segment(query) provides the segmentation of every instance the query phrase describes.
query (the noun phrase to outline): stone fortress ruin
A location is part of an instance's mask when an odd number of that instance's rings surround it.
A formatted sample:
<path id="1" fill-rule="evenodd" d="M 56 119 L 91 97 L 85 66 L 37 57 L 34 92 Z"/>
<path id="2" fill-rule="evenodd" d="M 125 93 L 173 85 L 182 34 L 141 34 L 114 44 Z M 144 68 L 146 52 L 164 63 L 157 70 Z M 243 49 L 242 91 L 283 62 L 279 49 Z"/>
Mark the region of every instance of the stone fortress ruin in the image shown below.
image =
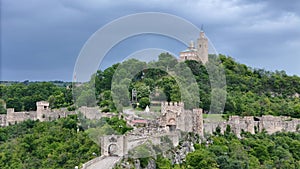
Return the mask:
<path id="1" fill-rule="evenodd" d="M 39 101 L 41 102 L 36 102 L 37 109 L 36 111 L 32 111 L 26 112 L 27 111 L 21 112 L 16 112 L 15 113 L 14 108 L 8 108 L 7 110 L 7 114 L 0 115 L 0 126 L 6 126 L 11 125 L 27 120 L 31 119 L 32 120 L 46 121 L 53 120 L 63 117 L 65 117 L 71 114 L 75 114 L 75 112 L 70 112 L 65 109 L 59 111 L 51 110 L 49 107 L 49 102 L 43 101 Z"/>
<path id="2" fill-rule="evenodd" d="M 239 116 L 230 116 L 228 121 L 218 122 L 204 122 L 204 126 L 205 132 L 211 134 L 215 131 L 218 126 L 223 134 L 227 126 L 230 126 L 232 132 L 236 134 L 239 138 L 241 135 L 242 131 L 246 132 L 250 132 L 251 134 L 255 134 L 255 132 L 260 132 L 265 131 L 269 134 L 275 133 L 276 132 L 280 132 L 284 131 L 289 132 L 296 132 L 300 126 L 300 119 L 296 119 L 285 116 L 280 116 L 264 115 L 260 117 L 251 116 L 247 116 L 243 117 Z"/>
<path id="3" fill-rule="evenodd" d="M 174 131 L 178 130 L 188 132 L 192 132 L 196 133 L 200 135 L 203 135 L 203 118 L 202 114 L 203 110 L 201 109 L 185 110 L 184 107 L 184 103 L 182 102 L 177 102 L 173 103 L 167 102 L 162 102 L 161 105 L 161 116 L 158 120 L 160 128 L 162 128 L 166 130 L 167 131 Z"/>
<path id="4" fill-rule="evenodd" d="M 223 134 L 228 126 L 230 126 L 232 132 L 236 134 L 239 138 L 242 131 L 247 132 L 254 134 L 257 132 L 265 131 L 270 134 L 283 131 L 296 132 L 298 129 L 300 132 L 300 119 L 291 118 L 286 116 L 280 116 L 264 115 L 260 117 L 252 116 L 243 116 L 245 117 L 237 116 L 230 116 L 228 120 L 217 121 L 210 120 L 208 113 L 208 118 L 203 119 L 203 109 L 184 110 L 184 103 L 180 102 L 176 103 L 166 103 L 162 102 L 161 105 L 161 116 L 158 120 L 161 128 L 171 132 L 177 130 L 188 132 L 192 132 L 201 135 L 199 136 L 204 136 L 204 133 L 213 134 L 218 126 Z"/>
<path id="5" fill-rule="evenodd" d="M 240 139 L 242 131 L 253 133 L 266 130 L 265 131 L 270 134 L 279 131 L 285 131 L 294 132 L 300 129 L 300 119 L 295 119 L 283 116 L 274 117 L 276 116 L 266 115 L 261 117 L 247 116 L 243 117 L 237 116 L 230 116 L 228 121 L 210 121 L 209 118 L 203 118 L 203 113 L 202 109 L 198 109 L 188 110 L 184 109 L 184 103 L 182 102 L 171 103 L 167 102 L 162 102 L 160 115 L 154 122 L 145 119 L 140 122 L 147 122 L 144 126 L 135 128 L 134 130 L 124 135 L 114 135 L 98 136 L 99 138 L 101 149 L 101 156 L 85 163 L 82 168 L 89 168 L 89 166 L 103 162 L 107 159 L 115 158 L 114 164 L 120 160 L 123 156 L 127 156 L 132 150 L 141 145 L 146 144 L 150 141 L 154 145 L 164 145 L 165 143 L 162 138 L 167 137 L 171 142 L 174 147 L 178 146 L 181 136 L 180 131 L 187 132 L 192 132 L 197 134 L 202 138 L 204 138 L 205 134 L 212 134 L 218 127 L 223 134 L 226 130 L 227 126 L 230 126 L 232 132 L 236 134 Z M 21 122 L 29 119 L 33 120 L 46 121 L 54 120 L 59 118 L 68 117 L 66 116 L 78 113 L 74 111 L 68 111 L 65 109 L 51 110 L 49 107 L 49 103 L 45 101 L 36 102 L 37 107 L 37 111 L 25 112 L 14 112 L 13 108 L 7 109 L 7 114 L 0 115 L 0 125 L 3 127 Z M 80 107 L 77 111 L 82 113 L 87 119 L 99 119 L 103 117 L 110 117 L 118 115 L 114 113 L 102 113 L 98 108 L 90 107 Z M 171 147 L 164 147 L 166 150 Z M 130 121 L 126 122 L 131 125 Z M 154 126 L 153 123 L 157 123 Z"/>
<path id="6" fill-rule="evenodd" d="M 300 119 L 293 119 L 289 117 L 277 117 L 268 115 L 260 117 L 248 116 L 243 117 L 237 116 L 232 116 L 226 121 L 219 121 L 217 122 L 209 121 L 209 119 L 203 118 L 202 109 L 184 110 L 184 102 L 177 102 L 173 103 L 165 102 L 161 102 L 161 112 L 159 117 L 155 121 L 145 120 L 139 120 L 140 123 L 146 123 L 145 125 L 139 126 L 132 131 L 124 135 L 109 135 L 100 137 L 101 151 L 101 157 L 92 160 L 84 164 L 83 168 L 87 168 L 95 163 L 102 164 L 100 160 L 112 158 L 118 159 L 113 163 L 117 163 L 123 156 L 128 157 L 130 151 L 140 145 L 146 144 L 149 140 L 154 145 L 160 145 L 164 146 L 164 141 L 160 138 L 167 137 L 171 140 L 173 146 L 175 147 L 179 145 L 179 141 L 182 136 L 179 131 L 196 133 L 203 138 L 205 133 L 208 134 L 212 134 L 219 126 L 221 133 L 224 133 L 227 127 L 230 126 L 232 132 L 236 134 L 241 139 L 241 131 L 249 132 L 253 134 L 257 131 L 265 131 L 270 134 L 279 131 L 288 131 L 295 132 L 297 129 L 297 125 L 300 125 Z M 180 156 L 180 160 L 184 157 L 187 154 Z M 167 150 L 172 147 L 163 147 Z M 129 119 L 127 123 L 131 124 Z"/>
<path id="7" fill-rule="evenodd" d="M 204 133 L 212 134 L 218 126 L 223 134 L 229 124 L 232 131 L 239 137 L 242 131 L 249 132 L 253 134 L 264 130 L 270 134 L 280 131 L 287 131 L 294 132 L 300 129 L 300 119 L 291 118 L 286 116 L 280 116 L 264 115 L 260 117 L 252 116 L 247 116 L 243 117 L 239 116 L 230 116 L 228 121 L 210 121 L 209 119 L 203 118 L 203 109 L 184 110 L 184 102 L 177 102 L 173 103 L 169 102 L 161 102 L 161 112 L 159 118 L 155 121 L 159 124 L 157 126 L 161 132 L 161 130 L 168 132 L 178 131 L 191 132 L 204 136 Z M 66 116 L 78 113 L 74 111 L 69 111 L 65 108 L 53 110 L 49 108 L 49 103 L 45 101 L 36 102 L 37 107 L 37 111 L 21 112 L 14 112 L 14 108 L 7 108 L 7 114 L 0 115 L 0 126 L 3 127 L 21 122 L 27 120 L 51 121 L 59 118 L 68 117 Z M 80 112 L 88 119 L 99 119 L 102 117 L 109 117 L 116 116 L 116 114 L 110 113 L 103 113 L 97 108 L 87 107 L 83 106 L 78 109 L 78 112 Z M 147 123 L 149 121 L 143 120 Z M 128 124 L 132 125 L 129 121 Z"/>
<path id="8" fill-rule="evenodd" d="M 7 110 L 7 114 L 0 114 L 0 126 L 3 127 L 11 125 L 27 120 L 38 120 L 42 122 L 44 121 L 48 121 L 55 120 L 61 118 L 67 117 L 69 115 L 77 114 L 77 112 L 73 111 L 68 111 L 67 108 L 55 109 L 50 109 L 49 104 L 49 102 L 45 101 L 38 101 L 40 102 L 36 102 L 37 110 L 35 111 L 30 111 L 16 112 L 15 113 L 14 108 L 8 108 Z M 100 109 L 92 107 L 88 107 L 84 106 L 78 109 L 78 112 L 80 112 L 88 119 L 99 119 L 102 117 L 110 117 L 115 115 L 111 113 L 100 113 Z"/>

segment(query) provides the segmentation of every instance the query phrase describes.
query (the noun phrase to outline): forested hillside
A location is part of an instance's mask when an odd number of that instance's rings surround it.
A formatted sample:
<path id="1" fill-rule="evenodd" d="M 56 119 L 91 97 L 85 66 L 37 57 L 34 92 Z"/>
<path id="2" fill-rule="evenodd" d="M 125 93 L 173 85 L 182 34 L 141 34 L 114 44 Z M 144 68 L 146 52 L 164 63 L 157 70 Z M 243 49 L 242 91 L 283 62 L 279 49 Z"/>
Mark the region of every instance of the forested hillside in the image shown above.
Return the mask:
<path id="1" fill-rule="evenodd" d="M 62 118 L 55 121 L 43 122 L 29 120 L 13 125 L 2 128 L 0 128 L 0 168 L 3 169 L 31 168 L 58 169 L 73 168 L 76 166 L 80 166 L 84 163 L 100 155 L 101 150 L 99 141 L 99 136 L 115 134 L 117 135 L 124 134 L 128 131 L 132 130 L 132 128 L 127 126 L 126 121 L 117 117 L 107 118 L 102 118 L 99 120 L 91 120 L 81 117 L 82 120 L 79 121 L 78 116 L 82 116 L 82 114 L 77 115 L 71 115 L 66 118 Z"/>
<path id="2" fill-rule="evenodd" d="M 59 120 L 50 122 L 26 121 L 22 123 L 10 126 L 4 128 L 0 128 L 0 168 L 3 169 L 31 168 L 58 169 L 73 168 L 82 164 L 100 154 L 100 149 L 98 145 L 92 141 L 84 131 L 77 132 L 77 116 L 69 116 L 68 118 L 60 119 Z"/>
<path id="3" fill-rule="evenodd" d="M 6 112 L 3 106 L 3 100 L 6 104 L 6 108 L 13 108 L 17 111 L 36 111 L 36 101 L 49 101 L 51 108 L 67 107 L 73 104 L 72 95 L 72 89 L 67 89 L 66 86 L 61 86 L 55 85 L 55 82 L 26 82 L 22 82 L 4 85 L 5 84 L 0 84 L 0 92 L 1 96 L 0 103 L 0 114 L 4 114 Z"/>
<path id="4" fill-rule="evenodd" d="M 243 64 L 240 64 L 234 61 L 233 58 L 227 57 L 221 55 L 220 58 L 222 62 L 226 69 L 226 75 L 228 95 L 226 104 L 225 111 L 232 114 L 243 115 L 262 115 L 266 114 L 277 115 L 283 115 L 295 117 L 300 118 L 300 101 L 299 97 L 300 89 L 300 77 L 296 76 L 289 76 L 283 71 L 277 71 L 273 72 L 267 71 L 263 69 L 256 69 L 250 68 Z"/>
<path id="5" fill-rule="evenodd" d="M 103 134 L 123 134 L 133 129 L 125 125 L 126 121 L 116 118 L 104 118 L 98 121 L 86 119 L 80 122 L 81 130 L 77 131 L 79 123 L 76 115 L 67 118 L 49 122 L 26 121 L 22 123 L 6 127 L 0 129 L 0 168 L 73 168 L 95 157 L 100 152 L 99 147 L 88 135 L 99 132 Z M 84 89 L 82 93 L 74 92 L 77 97 L 77 106 L 100 106 L 103 112 L 115 112 L 119 111 L 119 105 L 115 105 L 112 93 L 117 91 L 121 92 L 125 90 L 130 93 L 124 94 L 124 98 L 118 98 L 122 106 L 132 106 L 143 109 L 153 101 L 180 101 L 182 96 L 188 93 L 181 93 L 178 83 L 174 77 L 165 72 L 173 72 L 183 69 L 183 75 L 187 72 L 183 64 L 186 64 L 194 76 L 196 85 L 199 90 L 200 100 L 193 100 L 208 113 L 211 98 L 211 86 L 208 72 L 203 64 L 193 61 L 188 61 L 179 64 L 176 59 L 167 53 L 159 55 L 159 61 L 147 63 L 132 59 L 112 66 L 93 75 L 90 82 L 80 85 L 78 89 Z M 243 139 L 239 139 L 228 129 L 223 136 L 219 131 L 208 137 L 209 143 L 195 144 L 196 151 L 190 153 L 182 165 L 172 165 L 171 160 L 157 155 L 156 164 L 158 169 L 217 168 L 287 168 L 296 169 L 300 167 L 300 133 L 276 133 L 270 136 L 263 132 L 252 135 L 248 133 L 242 133 Z M 217 58 L 224 64 L 220 65 L 225 69 L 227 98 L 224 111 L 213 113 L 223 113 L 229 115 L 252 115 L 259 116 L 267 114 L 276 115 L 285 115 L 300 118 L 300 78 L 296 76 L 290 76 L 282 71 L 271 72 L 261 69 L 254 69 L 236 62 L 233 58 L 221 55 Z M 6 113 L 4 103 L 5 101 L 7 108 L 13 107 L 17 111 L 31 111 L 36 109 L 35 101 L 48 100 L 53 108 L 73 106 L 72 86 L 58 86 L 50 82 L 36 82 L 29 83 L 0 84 L 0 90 L 1 96 L 0 113 Z M 132 79 L 120 79 L 130 83 L 129 88 L 121 84 L 114 84 L 114 90 L 111 90 L 114 76 L 116 71 L 126 78 L 131 72 L 121 68 L 127 68 L 139 67 L 143 70 L 134 75 Z M 132 97 L 132 88 L 137 91 L 136 102 L 132 105 L 126 98 Z M 96 96 L 97 102 L 93 103 L 86 99 L 91 95 Z M 147 67 L 154 67 L 160 67 L 160 69 L 152 69 Z M 91 87 L 95 86 L 95 92 Z M 144 160 L 145 166 L 148 162 Z M 96 127 L 85 130 L 90 127 Z"/>
<path id="6" fill-rule="evenodd" d="M 300 77 L 287 75 L 284 71 L 271 72 L 263 69 L 255 69 L 236 62 L 233 58 L 219 55 L 217 60 L 220 60 L 225 71 L 226 81 L 227 99 L 224 112 L 212 112 L 215 113 L 224 113 L 230 115 L 253 115 L 258 116 L 270 114 L 275 116 L 282 115 L 300 118 L 300 101 L 299 97 L 300 89 Z M 159 61 L 148 63 L 148 65 L 162 66 L 160 70 L 154 69 L 147 69 L 135 75 L 128 90 L 130 95 L 125 97 L 130 97 L 133 88 L 137 89 L 137 99 L 140 103 L 142 109 L 145 108 L 144 102 L 149 103 L 150 99 L 173 101 L 180 101 L 181 94 L 178 85 L 173 77 L 167 74 L 166 72 L 181 66 L 171 55 L 164 53 L 159 56 Z M 113 76 L 117 70 L 123 73 L 126 72 L 118 70 L 118 66 L 129 67 L 146 67 L 147 63 L 139 61 L 133 59 L 112 66 L 103 71 L 99 70 L 94 77 L 95 80 L 96 92 L 99 97 L 99 101 L 98 105 L 115 111 L 115 105 L 113 104 L 110 90 Z M 205 66 L 198 62 L 194 61 L 186 61 L 186 63 L 194 75 L 198 85 L 200 98 L 198 102 L 200 107 L 209 112 L 211 95 L 210 79 Z M 159 95 L 152 95 L 149 99 L 149 94 L 158 93 Z M 128 106 L 130 102 L 125 102 L 123 106 Z"/>
<path id="7" fill-rule="evenodd" d="M 275 168 L 296 169 L 300 168 L 300 133 L 278 133 L 270 135 L 264 133 L 260 133 L 253 135 L 246 133 L 243 134 L 243 139 L 239 139 L 232 133 L 229 130 L 223 135 L 217 132 L 212 136 L 208 138 L 209 144 L 204 143 L 202 144 L 195 144 L 195 151 L 188 154 L 183 164 L 177 165 L 173 165 L 169 159 L 160 156 L 156 160 L 156 168 L 161 169 L 219 169 L 217 168 L 226 169 L 266 169 Z"/>
<path id="8" fill-rule="evenodd" d="M 300 90 L 300 77 L 287 75 L 284 71 L 278 71 L 272 72 L 262 69 L 255 69 L 236 62 L 233 58 L 219 55 L 217 59 L 221 61 L 226 74 L 226 84 L 227 98 L 224 111 L 212 112 L 213 113 L 224 113 L 228 115 L 252 115 L 259 116 L 268 114 L 275 115 L 284 115 L 294 117 L 300 117 L 300 102 L 299 98 Z M 124 97 L 131 97 L 133 87 L 137 92 L 137 102 L 139 102 L 139 108 L 144 109 L 152 100 L 165 101 L 180 101 L 182 96 L 180 89 L 174 77 L 170 76 L 167 72 L 176 71 L 182 67 L 185 68 L 182 63 L 178 63 L 176 59 L 167 53 L 162 53 L 159 57 L 159 61 L 147 63 L 133 59 L 113 65 L 103 71 L 99 70 L 91 79 L 92 82 L 87 83 L 81 86 L 83 92 L 78 97 L 79 105 L 94 106 L 97 104 L 105 110 L 102 111 L 117 111 L 117 107 L 113 101 L 111 88 L 112 81 L 116 71 L 127 74 L 131 72 L 122 68 L 132 68 L 139 67 L 145 69 L 137 74 L 131 79 L 123 79 L 123 81 L 131 81 L 130 85 L 128 89 L 129 95 L 124 94 Z M 5 100 L 7 108 L 15 108 L 15 111 L 30 111 L 36 109 L 35 102 L 42 100 L 48 100 L 52 108 L 66 107 L 73 104 L 72 91 L 72 84 L 69 88 L 58 86 L 51 82 L 42 82 L 28 83 L 23 82 L 9 85 L 0 85 L 1 100 L 0 109 L 0 113 L 6 113 L 3 104 Z M 191 99 L 189 102 L 193 101 L 207 112 L 210 111 L 211 91 L 209 75 L 204 65 L 195 61 L 186 61 L 185 63 L 193 74 L 198 84 L 200 100 Z M 90 96 L 96 94 L 97 103 L 93 103 L 87 99 Z M 123 101 L 121 106 L 129 106 L 130 102 L 124 98 L 117 98 Z M 117 84 L 115 89 L 122 92 L 125 86 Z M 154 65 L 161 69 L 146 69 L 146 68 Z M 216 60 L 212 55 L 210 60 Z M 96 90 L 90 90 L 94 85 Z"/>

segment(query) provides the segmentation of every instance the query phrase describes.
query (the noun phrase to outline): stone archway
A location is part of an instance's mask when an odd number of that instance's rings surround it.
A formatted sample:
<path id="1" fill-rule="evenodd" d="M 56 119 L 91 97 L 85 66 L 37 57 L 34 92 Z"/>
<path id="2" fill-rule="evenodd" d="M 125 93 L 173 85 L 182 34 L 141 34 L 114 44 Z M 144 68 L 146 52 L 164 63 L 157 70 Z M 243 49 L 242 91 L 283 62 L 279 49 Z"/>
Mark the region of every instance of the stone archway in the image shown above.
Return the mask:
<path id="1" fill-rule="evenodd" d="M 170 118 L 168 121 L 168 125 L 176 125 L 176 121 L 175 118 Z"/>
<path id="2" fill-rule="evenodd" d="M 174 132 L 176 129 L 176 122 L 175 118 L 170 118 L 168 121 L 167 126 L 169 127 L 169 131 L 172 132 Z"/>
<path id="3" fill-rule="evenodd" d="M 125 153 L 127 149 L 127 144 L 126 137 L 122 135 L 106 135 L 101 137 L 101 155 L 108 156 L 123 156 Z"/>
<path id="4" fill-rule="evenodd" d="M 118 156 L 118 153 L 117 155 L 118 151 L 118 147 L 117 144 L 110 144 L 108 147 L 108 154 L 111 156 Z"/>

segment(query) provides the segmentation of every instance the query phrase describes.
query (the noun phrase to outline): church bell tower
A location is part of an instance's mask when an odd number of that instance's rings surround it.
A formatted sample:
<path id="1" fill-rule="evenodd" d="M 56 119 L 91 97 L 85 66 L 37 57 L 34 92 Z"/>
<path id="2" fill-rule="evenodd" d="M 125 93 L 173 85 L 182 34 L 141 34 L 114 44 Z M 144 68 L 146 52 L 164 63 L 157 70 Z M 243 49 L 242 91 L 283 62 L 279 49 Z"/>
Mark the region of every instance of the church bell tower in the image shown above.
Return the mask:
<path id="1" fill-rule="evenodd" d="M 204 64 L 208 62 L 208 40 L 203 30 L 202 31 L 201 29 L 200 36 L 197 41 L 197 52 L 199 59 Z"/>

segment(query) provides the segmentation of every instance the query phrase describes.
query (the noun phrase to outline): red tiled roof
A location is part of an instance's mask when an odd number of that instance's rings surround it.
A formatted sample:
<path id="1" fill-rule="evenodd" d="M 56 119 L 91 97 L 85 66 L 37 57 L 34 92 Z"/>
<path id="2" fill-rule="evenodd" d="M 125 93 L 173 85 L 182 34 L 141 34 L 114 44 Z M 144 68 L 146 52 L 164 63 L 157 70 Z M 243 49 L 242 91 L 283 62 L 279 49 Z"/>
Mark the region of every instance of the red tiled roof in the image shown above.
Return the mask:
<path id="1" fill-rule="evenodd" d="M 147 120 L 133 120 L 132 123 L 147 123 Z"/>

